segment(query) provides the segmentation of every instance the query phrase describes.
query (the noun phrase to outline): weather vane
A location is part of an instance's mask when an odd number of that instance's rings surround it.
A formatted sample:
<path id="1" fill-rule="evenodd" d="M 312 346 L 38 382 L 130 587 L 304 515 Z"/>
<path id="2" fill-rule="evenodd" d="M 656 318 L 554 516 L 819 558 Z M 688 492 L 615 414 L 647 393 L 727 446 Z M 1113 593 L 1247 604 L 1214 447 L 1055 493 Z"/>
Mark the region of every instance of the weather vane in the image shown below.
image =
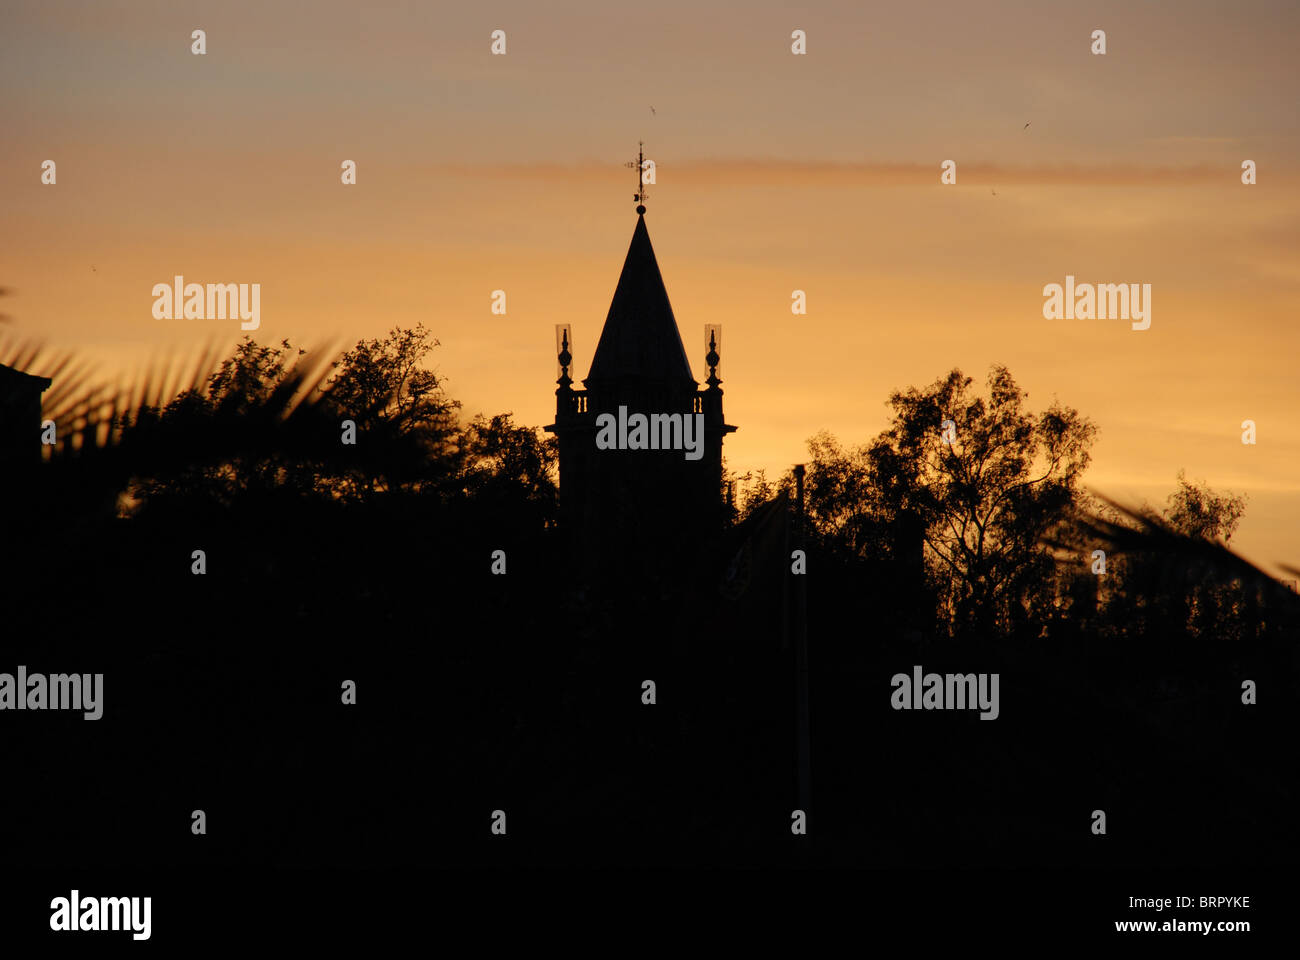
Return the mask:
<path id="1" fill-rule="evenodd" d="M 644 202 L 649 197 L 644 188 L 644 163 L 643 142 L 639 142 L 638 161 L 629 161 L 624 165 L 630 168 L 635 168 L 638 172 L 638 189 L 633 199 L 639 204 L 636 209 L 638 214 L 645 214 Z"/>

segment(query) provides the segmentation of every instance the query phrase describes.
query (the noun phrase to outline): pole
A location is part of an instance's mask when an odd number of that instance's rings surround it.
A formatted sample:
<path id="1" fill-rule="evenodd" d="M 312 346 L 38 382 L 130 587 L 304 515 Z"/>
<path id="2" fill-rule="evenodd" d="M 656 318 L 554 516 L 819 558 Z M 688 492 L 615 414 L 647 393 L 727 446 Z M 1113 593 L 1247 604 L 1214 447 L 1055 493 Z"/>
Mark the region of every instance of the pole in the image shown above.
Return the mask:
<path id="1" fill-rule="evenodd" d="M 794 576 L 794 621 L 796 696 L 796 738 L 798 793 L 799 808 L 808 816 L 811 802 L 809 673 L 808 664 L 806 609 L 806 573 Z M 804 464 L 797 464 L 794 469 L 797 497 L 795 542 L 798 548 L 806 551 L 804 532 Z"/>

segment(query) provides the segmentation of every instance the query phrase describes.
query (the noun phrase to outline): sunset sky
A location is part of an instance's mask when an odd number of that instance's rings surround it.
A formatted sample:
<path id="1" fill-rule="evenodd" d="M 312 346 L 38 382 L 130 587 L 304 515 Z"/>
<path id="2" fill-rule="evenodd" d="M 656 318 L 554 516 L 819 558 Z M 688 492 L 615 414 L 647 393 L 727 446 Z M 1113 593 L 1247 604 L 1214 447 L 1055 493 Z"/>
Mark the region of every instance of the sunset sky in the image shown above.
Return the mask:
<path id="1" fill-rule="evenodd" d="M 823 428 L 857 444 L 883 429 L 891 390 L 929 384 L 955 366 L 982 381 L 991 362 L 1006 363 L 1038 409 L 1059 397 L 1100 427 L 1087 484 L 1113 496 L 1164 503 L 1178 472 L 1251 497 L 1235 546 L 1259 564 L 1300 563 L 1300 331 L 1300 229 L 1297 3 L 771 3 L 355 3 L 8 0 L 0 17 L 0 180 L 5 218 L 0 250 L 2 338 L 75 351 L 109 379 L 126 378 L 161 358 L 238 341 L 238 321 L 153 319 L 151 287 L 181 273 L 188 281 L 262 284 L 260 341 L 339 347 L 422 321 L 441 341 L 435 365 L 466 414 L 512 411 L 519 422 L 541 426 L 554 416 L 554 323 L 572 323 L 578 372 L 585 376 L 635 223 L 631 169 L 639 138 L 658 167 L 646 220 L 696 378 L 703 380 L 703 324 L 721 323 L 730 469 L 781 471 L 806 458 L 805 439 Z M 1136 333 L 1125 320 L 1044 320 L 1042 288 L 1070 274 L 1082 282 L 1152 284 L 1152 327 Z M 791 315 L 791 290 L 807 291 L 808 315 Z M 1258 445 L 1240 443 L 1242 420 L 1257 421 Z M 57 161 L 57 185 L 41 185 L 41 161 Z M 490 313 L 492 290 L 506 290 L 508 315 Z M 957 162 L 957 186 L 940 185 L 940 164 Z M 340 184 L 342 161 L 357 162 L 357 185 Z M 506 31 L 507 55 L 490 54 L 491 32 Z M 1093 30 L 1106 30 L 1107 55 L 1090 54 Z M 191 55 L 192 30 L 206 30 L 207 54 Z M 792 30 L 807 32 L 807 55 L 791 54 Z M 1258 185 L 1240 183 L 1245 159 L 1257 162 Z"/>

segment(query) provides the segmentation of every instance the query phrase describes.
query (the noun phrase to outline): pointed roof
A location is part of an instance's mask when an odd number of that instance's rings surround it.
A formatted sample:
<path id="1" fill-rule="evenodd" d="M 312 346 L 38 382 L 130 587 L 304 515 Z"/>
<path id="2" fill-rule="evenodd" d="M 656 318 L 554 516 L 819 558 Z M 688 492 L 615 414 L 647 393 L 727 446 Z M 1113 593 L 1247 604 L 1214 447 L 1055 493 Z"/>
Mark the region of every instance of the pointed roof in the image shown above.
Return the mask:
<path id="1" fill-rule="evenodd" d="M 589 385 L 627 378 L 695 383 L 642 214 L 638 220 L 609 311 L 584 384 Z"/>

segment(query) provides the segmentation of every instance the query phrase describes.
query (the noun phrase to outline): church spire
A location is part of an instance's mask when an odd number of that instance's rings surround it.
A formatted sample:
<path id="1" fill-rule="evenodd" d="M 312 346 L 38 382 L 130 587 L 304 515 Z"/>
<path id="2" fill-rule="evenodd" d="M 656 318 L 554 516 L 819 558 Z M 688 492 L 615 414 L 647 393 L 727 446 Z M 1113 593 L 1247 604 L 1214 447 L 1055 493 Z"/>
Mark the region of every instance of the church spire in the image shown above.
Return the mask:
<path id="1" fill-rule="evenodd" d="M 631 242 L 585 384 L 589 387 L 629 378 L 685 386 L 692 389 L 696 386 L 643 216 L 639 215 Z"/>
<path id="2" fill-rule="evenodd" d="M 634 196 L 638 220 L 606 320 L 584 385 L 597 388 L 628 379 L 694 390 L 696 386 L 644 220 L 646 193 L 644 182 L 645 159 L 643 141 L 639 144 L 638 159 L 625 165 L 638 171 L 638 187 Z"/>

